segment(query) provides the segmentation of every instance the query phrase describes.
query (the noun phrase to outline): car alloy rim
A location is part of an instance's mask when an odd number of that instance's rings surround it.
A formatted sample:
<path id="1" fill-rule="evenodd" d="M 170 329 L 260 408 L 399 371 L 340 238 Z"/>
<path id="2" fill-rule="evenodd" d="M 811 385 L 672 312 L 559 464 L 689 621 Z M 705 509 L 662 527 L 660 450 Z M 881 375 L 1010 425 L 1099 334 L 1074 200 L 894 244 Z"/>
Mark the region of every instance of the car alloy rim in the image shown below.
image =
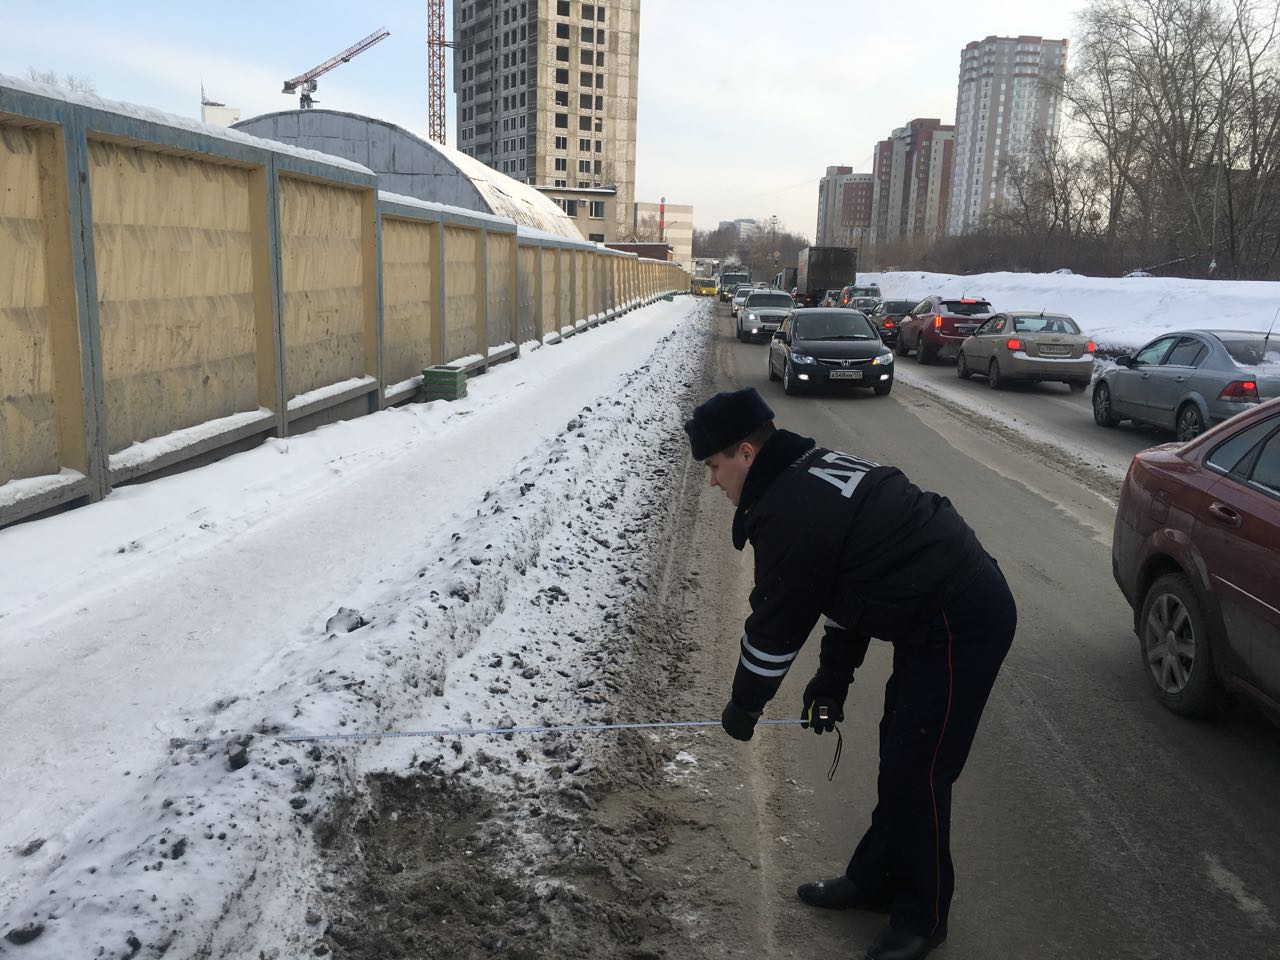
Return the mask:
<path id="1" fill-rule="evenodd" d="M 1198 411 L 1194 407 L 1190 407 L 1179 417 L 1177 434 L 1180 441 L 1188 441 L 1195 438 L 1203 429 Z"/>
<path id="2" fill-rule="evenodd" d="M 792 380 L 792 372 L 789 362 L 784 367 L 784 387 L 790 388 Z"/>
<path id="3" fill-rule="evenodd" d="M 1157 597 L 1150 610 L 1145 627 L 1145 643 L 1147 663 L 1154 681 L 1161 690 L 1169 694 L 1179 694 L 1184 690 L 1192 673 L 1196 657 L 1196 642 L 1187 608 L 1175 594 L 1165 593 Z"/>
<path id="4" fill-rule="evenodd" d="M 1095 391 L 1093 401 L 1095 413 L 1099 419 L 1106 419 L 1109 414 L 1109 392 L 1104 385 Z"/>

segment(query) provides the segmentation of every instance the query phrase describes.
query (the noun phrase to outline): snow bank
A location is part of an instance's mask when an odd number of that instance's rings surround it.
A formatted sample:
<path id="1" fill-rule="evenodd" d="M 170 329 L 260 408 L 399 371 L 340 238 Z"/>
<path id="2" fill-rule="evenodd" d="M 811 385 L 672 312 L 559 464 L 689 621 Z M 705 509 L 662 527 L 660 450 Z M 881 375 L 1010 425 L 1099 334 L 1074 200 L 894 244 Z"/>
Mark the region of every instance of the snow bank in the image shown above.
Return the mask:
<path id="1" fill-rule="evenodd" d="M 1169 330 L 1202 329 L 1268 330 L 1280 307 L 1280 282 L 1256 281 L 1215 281 L 1172 278 L 1100 278 L 1072 275 L 1012 273 L 1004 272 L 962 276 L 919 272 L 859 273 L 860 282 L 878 282 L 883 296 L 894 299 L 920 299 L 930 294 L 979 297 L 989 300 L 997 310 L 1043 310 L 1071 315 L 1084 331 L 1109 350 L 1131 349 Z"/>
<path id="2" fill-rule="evenodd" d="M 284 744 L 274 735 L 603 720 L 617 649 L 627 641 L 616 612 L 637 589 L 648 551 L 646 519 L 667 484 L 652 462 L 680 449 L 681 396 L 697 381 L 712 318 L 708 303 L 661 302 L 560 346 L 537 350 L 470 383 L 467 399 L 392 409 L 263 446 L 190 473 L 115 490 L 102 503 L 0 532 L 0 555 L 22 557 L 0 584 L 0 724 L 7 733 L 0 773 L 0 931 L 25 930 L 36 939 L 20 948 L 23 958 L 310 955 L 318 933 L 308 918 L 331 878 L 317 858 L 317 833 L 344 818 L 333 798 L 352 793 L 373 770 L 406 771 L 427 756 L 478 782 L 497 775 L 491 760 L 522 745 L 503 741 Z M 218 746 L 173 746 L 169 738 L 239 737 L 244 754 Z"/>

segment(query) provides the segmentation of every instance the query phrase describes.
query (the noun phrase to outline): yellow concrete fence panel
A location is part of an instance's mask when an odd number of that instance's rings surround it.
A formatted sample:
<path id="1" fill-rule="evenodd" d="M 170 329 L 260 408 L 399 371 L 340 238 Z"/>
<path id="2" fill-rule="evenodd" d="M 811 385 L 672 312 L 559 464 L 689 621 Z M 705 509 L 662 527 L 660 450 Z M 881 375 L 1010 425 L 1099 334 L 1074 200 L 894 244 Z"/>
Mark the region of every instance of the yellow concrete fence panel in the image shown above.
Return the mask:
<path id="1" fill-rule="evenodd" d="M 556 317 L 555 331 L 560 329 L 571 325 L 574 319 L 573 315 L 572 273 L 572 263 L 573 251 L 563 249 L 558 251 L 558 267 L 559 277 L 562 293 L 560 309 Z"/>
<path id="2" fill-rule="evenodd" d="M 384 218 L 382 227 L 384 371 L 388 385 L 398 384 L 418 374 L 433 362 L 436 331 L 432 322 L 434 302 L 438 296 L 436 234 L 438 227 L 433 223 Z"/>
<path id="3" fill-rule="evenodd" d="M 540 253 L 542 282 L 542 328 L 540 333 L 544 335 L 558 328 L 559 322 L 557 311 L 557 251 L 553 249 L 541 249 Z"/>
<path id="4" fill-rule="evenodd" d="M 476 336 L 476 324 L 480 303 L 480 232 L 475 230 L 447 225 L 445 229 L 445 289 L 446 355 L 441 361 L 447 362 L 482 352 Z"/>
<path id="5" fill-rule="evenodd" d="M 488 345 L 497 346 L 512 340 L 512 317 L 515 306 L 511 289 L 513 261 L 516 245 L 515 236 L 490 233 L 488 239 Z"/>
<path id="6" fill-rule="evenodd" d="M 41 154 L 52 147 L 52 132 L 0 124 L 0 485 L 11 479 L 56 473 L 60 470 L 58 436 L 54 405 L 53 352 L 51 322 L 47 307 L 41 167 Z"/>
<path id="7" fill-rule="evenodd" d="M 518 305 L 517 341 L 521 343 L 538 339 L 539 333 L 537 326 L 539 266 L 539 249 L 535 247 L 521 247 L 518 252 Z"/>
<path id="8" fill-rule="evenodd" d="M 279 228 L 282 289 L 285 393 L 287 399 L 329 385 L 365 375 L 363 261 L 360 191 L 283 176 L 279 186 Z"/>
<path id="9" fill-rule="evenodd" d="M 589 260 L 586 252 L 576 249 L 572 254 L 575 260 L 575 297 L 576 315 L 571 319 L 574 323 L 587 317 L 591 311 L 588 298 L 588 278 Z"/>
<path id="10" fill-rule="evenodd" d="M 194 158 L 171 156 L 136 147 L 95 141 L 90 143 L 89 162 L 105 408 L 109 450 L 114 453 L 133 443 L 259 406 L 254 321 L 254 298 L 249 200 L 249 170 Z"/>

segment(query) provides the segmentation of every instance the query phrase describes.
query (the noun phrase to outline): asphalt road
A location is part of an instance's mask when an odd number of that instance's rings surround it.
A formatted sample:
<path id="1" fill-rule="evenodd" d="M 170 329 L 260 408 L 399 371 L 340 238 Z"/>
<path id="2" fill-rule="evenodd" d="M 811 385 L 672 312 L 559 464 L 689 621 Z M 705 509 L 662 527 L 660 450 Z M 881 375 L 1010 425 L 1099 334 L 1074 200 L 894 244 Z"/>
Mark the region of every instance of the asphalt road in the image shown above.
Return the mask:
<path id="1" fill-rule="evenodd" d="M 919 485 L 948 494 L 1003 566 L 1019 604 L 1020 628 L 954 798 L 953 843 L 958 885 L 944 958 L 1196 958 L 1280 956 L 1280 734 L 1271 722 L 1246 706 L 1215 722 L 1191 722 L 1167 713 L 1151 699 L 1139 661 L 1130 611 L 1111 578 L 1110 551 L 1114 506 L 1103 489 L 1076 476 L 1069 458 L 1030 453 L 1012 438 L 900 381 L 890 396 L 787 396 L 765 377 L 764 346 L 737 343 L 725 308 L 720 306 L 706 373 L 705 392 L 754 384 L 774 407 L 779 423 L 830 446 L 900 467 Z M 843 759 L 833 784 L 826 781 L 833 740 L 788 728 L 761 729 L 750 744 L 738 744 L 717 731 L 688 738 L 699 763 L 672 803 L 686 830 L 652 868 L 690 919 L 679 935 L 699 938 L 698 956 L 791 957 L 858 956 L 884 920 L 872 914 L 815 912 L 796 901 L 793 888 L 804 880 L 838 875 L 867 823 L 875 797 L 876 733 L 892 649 L 875 642 L 849 696 Z M 685 667 L 695 676 L 688 710 L 717 713 L 727 696 L 752 574 L 750 548 L 739 555 L 728 542 L 732 508 L 695 465 L 684 482 L 690 540 L 674 552 L 668 582 L 686 584 L 686 611 L 701 646 Z M 1142 431 L 1103 431 L 1090 421 L 1086 400 L 1053 386 L 996 393 L 979 380 L 963 388 L 980 394 L 998 418 L 1036 414 L 1047 422 L 1080 421 L 1080 436 L 1113 445 L 1116 457 L 1165 438 Z M 766 716 L 794 717 L 817 657 L 817 642 L 808 644 Z M 918 368 L 910 373 L 956 381 L 953 367 Z"/>

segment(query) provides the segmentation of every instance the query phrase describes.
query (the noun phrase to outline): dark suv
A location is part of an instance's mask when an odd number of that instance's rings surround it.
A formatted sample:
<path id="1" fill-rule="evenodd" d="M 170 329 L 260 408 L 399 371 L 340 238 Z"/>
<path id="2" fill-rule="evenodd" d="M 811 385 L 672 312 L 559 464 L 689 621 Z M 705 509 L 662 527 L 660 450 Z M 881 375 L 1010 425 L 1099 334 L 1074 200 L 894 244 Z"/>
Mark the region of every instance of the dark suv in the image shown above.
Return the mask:
<path id="1" fill-rule="evenodd" d="M 1156 697 L 1166 708 L 1181 714 L 1209 714 L 1224 704 L 1228 691 L 1240 691 L 1280 711 L 1280 577 L 1276 558 L 1280 555 L 1280 402 L 1278 398 L 1241 414 L 1184 444 L 1167 444 L 1137 453 L 1130 465 L 1119 499 L 1112 548 L 1113 576 L 1133 609 L 1141 662 Z"/>
<path id="2" fill-rule="evenodd" d="M 961 344 L 994 312 L 991 304 L 983 299 L 966 297 L 956 298 L 933 295 L 919 302 L 899 324 L 896 353 L 904 358 L 915 350 L 918 362 L 925 364 L 941 357 L 953 358 L 958 354 Z"/>

